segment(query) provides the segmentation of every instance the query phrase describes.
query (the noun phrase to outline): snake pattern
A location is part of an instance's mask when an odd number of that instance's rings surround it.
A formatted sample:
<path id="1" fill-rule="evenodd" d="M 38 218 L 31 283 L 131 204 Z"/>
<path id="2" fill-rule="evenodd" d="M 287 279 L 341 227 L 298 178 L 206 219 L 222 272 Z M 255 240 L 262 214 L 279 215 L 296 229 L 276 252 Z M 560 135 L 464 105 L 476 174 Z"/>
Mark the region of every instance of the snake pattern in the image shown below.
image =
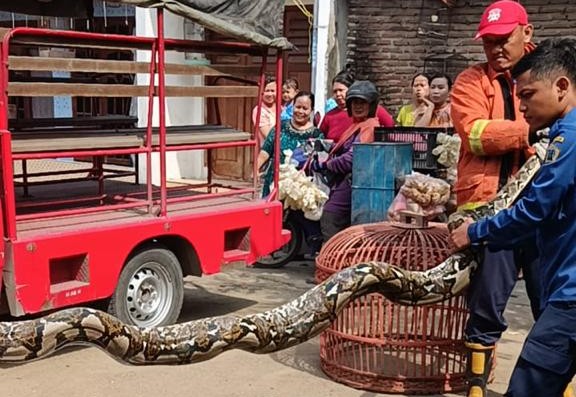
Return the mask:
<path id="1" fill-rule="evenodd" d="M 380 293 L 393 302 L 408 305 L 423 305 L 442 301 L 458 294 L 468 285 L 471 273 L 477 265 L 475 255 L 468 249 L 453 254 L 437 266 L 426 271 L 408 271 L 384 262 L 365 262 L 342 270 L 291 302 L 265 312 L 243 316 L 227 315 L 197 320 L 168 326 L 144 328 L 128 325 L 105 312 L 86 308 L 65 309 L 37 319 L 12 322 L 0 322 L 0 362 L 24 362 L 42 358 L 68 345 L 87 344 L 97 346 L 119 361 L 131 365 L 186 364 L 207 360 L 227 350 L 240 349 L 254 353 L 268 353 L 287 348 L 306 341 L 324 331 L 350 301 L 369 293 Z M 540 167 L 540 156 L 532 156 L 492 202 L 472 211 L 453 214 L 448 225 L 450 229 L 457 227 L 468 217 L 475 219 L 491 215 L 511 205 L 529 183 Z"/>

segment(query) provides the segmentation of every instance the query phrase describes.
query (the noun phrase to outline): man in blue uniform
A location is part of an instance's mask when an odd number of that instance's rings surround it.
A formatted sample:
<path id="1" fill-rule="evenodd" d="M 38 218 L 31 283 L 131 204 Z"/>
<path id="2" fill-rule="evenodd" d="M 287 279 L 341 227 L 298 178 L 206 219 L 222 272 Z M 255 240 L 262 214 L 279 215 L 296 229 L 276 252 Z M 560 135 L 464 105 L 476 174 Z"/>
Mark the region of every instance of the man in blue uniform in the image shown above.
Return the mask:
<path id="1" fill-rule="evenodd" d="M 561 397 L 576 372 L 576 122 L 576 39 L 555 39 L 543 41 L 532 53 L 525 55 L 512 71 L 517 83 L 517 95 L 521 101 L 520 109 L 533 132 L 550 126 L 550 145 L 543 165 L 523 197 L 511 208 L 501 211 L 493 217 L 481 219 L 475 223 L 468 221 L 452 232 L 451 238 L 458 249 L 471 245 L 485 244 L 489 247 L 513 246 L 527 237 L 535 235 L 540 255 L 539 271 L 541 284 L 541 314 L 528 335 L 512 375 L 506 397 L 546 396 L 551 397 Z"/>

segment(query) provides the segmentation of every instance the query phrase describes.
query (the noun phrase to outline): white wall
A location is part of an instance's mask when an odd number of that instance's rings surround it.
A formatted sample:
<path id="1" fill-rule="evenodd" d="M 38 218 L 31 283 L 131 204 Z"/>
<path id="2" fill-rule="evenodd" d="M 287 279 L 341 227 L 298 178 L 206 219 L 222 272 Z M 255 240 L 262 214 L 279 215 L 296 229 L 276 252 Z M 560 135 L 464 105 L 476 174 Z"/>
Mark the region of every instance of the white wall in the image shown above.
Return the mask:
<path id="1" fill-rule="evenodd" d="M 312 89 L 316 96 L 316 102 L 315 107 L 317 111 L 324 112 L 324 105 L 326 100 L 332 96 L 332 91 L 331 82 L 334 76 L 344 68 L 346 61 L 346 46 L 348 13 L 347 0 L 314 0 L 314 30 L 312 74 Z"/>
<path id="2" fill-rule="evenodd" d="M 198 124 L 205 124 L 205 110 L 203 98 L 173 97 L 166 99 L 166 126 L 172 126 Z M 197 179 L 204 178 L 206 174 L 203 151 L 189 151 L 185 152 L 170 152 L 166 153 L 167 179 L 175 179 L 186 178 Z M 156 36 L 156 10 L 136 7 L 136 36 Z M 184 19 L 165 10 L 164 15 L 165 37 L 184 39 Z M 166 85 L 181 86 L 201 85 L 203 81 L 202 76 L 166 75 Z M 147 123 L 148 99 L 144 97 L 138 97 L 136 104 L 136 110 L 139 126 L 144 127 Z M 159 153 L 154 153 L 152 160 L 152 183 L 159 185 L 160 171 Z M 180 52 L 167 52 L 165 62 L 170 63 L 186 63 L 185 54 Z M 146 155 L 140 155 L 139 166 L 140 183 L 145 183 L 146 173 Z M 136 51 L 136 61 L 150 62 L 150 51 Z M 146 74 L 137 74 L 136 79 L 137 85 L 147 85 L 150 77 Z M 154 104 L 153 119 L 153 125 L 158 126 L 159 115 L 157 99 Z"/>
<path id="3" fill-rule="evenodd" d="M 333 0 L 315 0 L 314 5 L 313 39 L 312 58 L 312 90 L 315 94 L 315 110 L 323 114 L 324 112 L 324 106 L 327 99 L 328 92 L 327 87 L 328 61 L 329 45 L 330 40 L 329 33 L 329 25 L 332 19 L 333 9 Z"/>

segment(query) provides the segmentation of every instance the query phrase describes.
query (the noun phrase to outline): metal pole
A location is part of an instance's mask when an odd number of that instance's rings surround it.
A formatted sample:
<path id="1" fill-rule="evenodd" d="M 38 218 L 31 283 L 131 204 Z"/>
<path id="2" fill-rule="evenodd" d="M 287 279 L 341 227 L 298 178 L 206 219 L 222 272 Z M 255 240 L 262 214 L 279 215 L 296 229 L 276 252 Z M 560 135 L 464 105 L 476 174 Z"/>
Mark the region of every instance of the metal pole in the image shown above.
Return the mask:
<path id="1" fill-rule="evenodd" d="M 160 216 L 166 216 L 167 212 L 166 160 L 166 136 L 165 113 L 165 53 L 164 30 L 164 19 L 163 8 L 158 8 L 157 13 L 158 49 L 158 95 L 159 117 L 159 145 L 160 149 L 159 153 L 160 159 L 160 175 L 161 201 Z"/>
<path id="2" fill-rule="evenodd" d="M 279 49 L 277 50 L 276 65 L 276 83 L 277 87 L 276 100 L 276 118 L 274 144 L 274 188 L 270 196 L 269 200 L 276 200 L 278 196 L 279 174 L 280 144 L 281 122 L 280 116 L 281 110 L 281 97 L 283 78 L 283 51 Z"/>

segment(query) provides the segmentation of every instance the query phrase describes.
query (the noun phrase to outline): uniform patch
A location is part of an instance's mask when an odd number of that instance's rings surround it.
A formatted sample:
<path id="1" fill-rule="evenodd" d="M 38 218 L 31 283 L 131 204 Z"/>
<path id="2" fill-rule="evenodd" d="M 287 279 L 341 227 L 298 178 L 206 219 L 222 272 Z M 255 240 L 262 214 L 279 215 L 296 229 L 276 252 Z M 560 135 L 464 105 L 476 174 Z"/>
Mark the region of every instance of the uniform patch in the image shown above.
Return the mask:
<path id="1" fill-rule="evenodd" d="M 562 136 L 556 136 L 558 137 L 554 138 L 552 142 L 563 143 L 564 141 L 564 137 Z"/>
<path id="2" fill-rule="evenodd" d="M 547 163 L 555 161 L 559 156 L 560 154 L 560 150 L 557 146 L 552 143 L 551 143 L 548 148 L 546 153 L 545 162 Z"/>

